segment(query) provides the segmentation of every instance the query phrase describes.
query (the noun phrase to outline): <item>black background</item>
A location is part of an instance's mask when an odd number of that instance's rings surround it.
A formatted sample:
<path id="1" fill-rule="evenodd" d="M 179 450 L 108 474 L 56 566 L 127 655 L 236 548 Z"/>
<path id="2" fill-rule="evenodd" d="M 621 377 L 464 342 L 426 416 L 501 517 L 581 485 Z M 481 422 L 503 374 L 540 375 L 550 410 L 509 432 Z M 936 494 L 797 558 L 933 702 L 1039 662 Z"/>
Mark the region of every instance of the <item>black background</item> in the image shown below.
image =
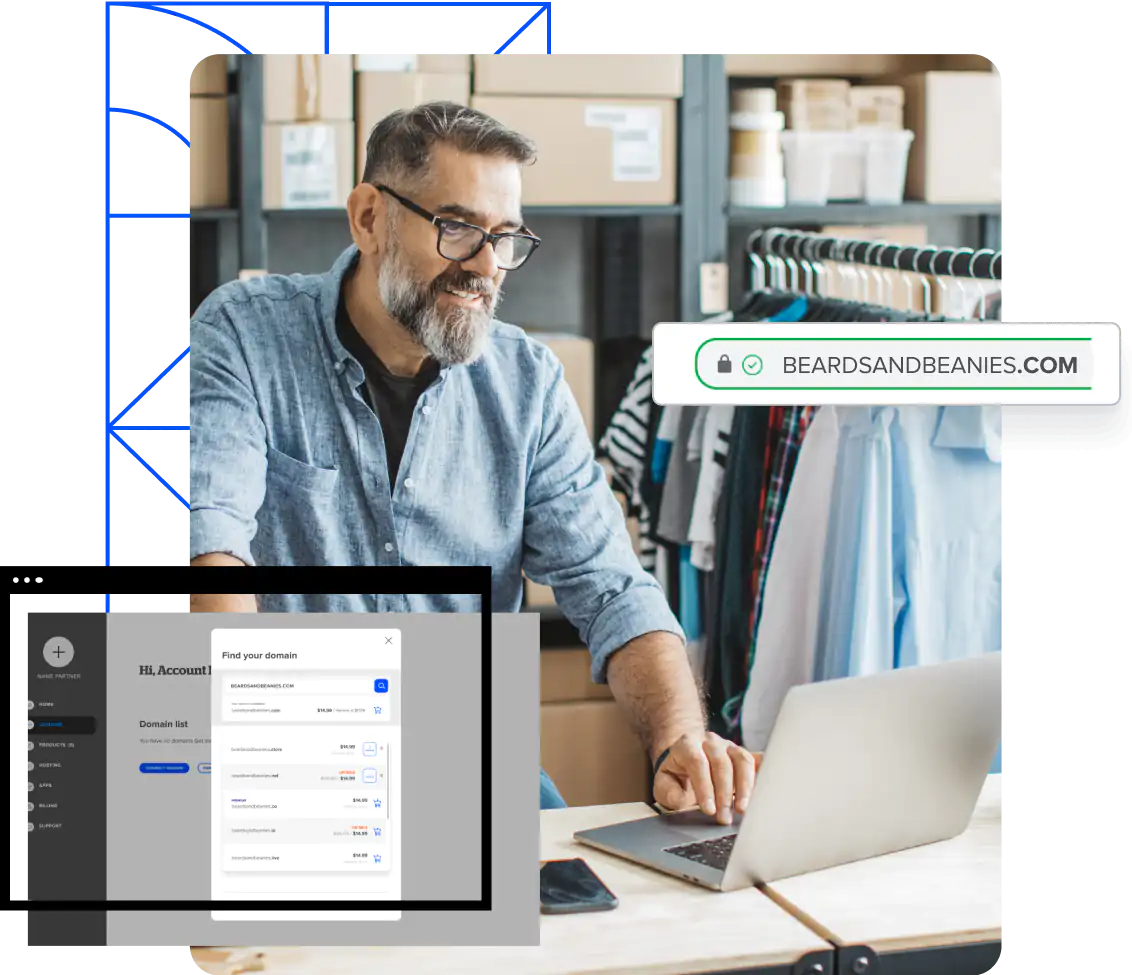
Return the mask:
<path id="1" fill-rule="evenodd" d="M 6 378 L 10 392 L 6 470 L 8 577 L 46 576 L 43 589 L 17 584 L 13 625 L 25 599 L 41 605 L 101 605 L 102 591 L 132 592 L 117 605 L 180 605 L 181 511 L 117 450 L 113 455 L 114 571 L 102 567 L 102 10 L 9 9 L 6 31 L 43 64 L 9 102 Z M 1098 320 L 1131 318 L 1123 272 L 1130 227 L 1122 117 L 1128 100 L 1125 10 L 706 10 L 558 10 L 554 16 L 554 46 L 716 46 L 739 43 L 823 46 L 983 45 L 1011 76 L 1011 314 L 1014 319 Z M 1039 952 L 1040 924 L 1056 917 L 1062 947 L 1079 952 L 1086 930 L 1108 943 L 1104 898 L 1090 899 L 1088 921 L 1070 880 L 1080 840 L 1073 814 L 1088 815 L 1089 834 L 1117 849 L 1112 786 L 1124 775 L 1120 755 L 1108 762 L 1108 725 L 1122 704 L 1101 699 L 1126 651 L 1126 567 L 1129 556 L 1129 486 L 1123 467 L 1037 464 L 1010 468 L 1011 627 L 1015 652 L 1012 778 L 1015 786 L 1014 869 L 1033 883 L 1013 885 L 1012 954 Z M 183 230 L 176 224 L 114 229 L 114 402 L 120 406 L 182 342 Z M 114 16 L 114 103 L 141 107 L 183 128 L 182 75 L 211 42 L 194 27 L 128 9 Z M 525 14 L 431 10 L 337 11 L 335 45 L 492 46 Z M 182 149 L 138 120 L 113 121 L 114 206 L 182 207 Z M 1083 435 L 1094 449 L 1129 442 L 1129 379 L 1120 409 L 1004 410 L 1006 444 L 1064 451 Z M 217 10 L 211 17 L 251 47 L 319 45 L 319 10 Z M 183 482 L 183 447 L 180 435 L 138 435 L 135 441 L 179 487 Z M 181 424 L 184 384 L 179 371 L 131 420 Z M 1111 872 L 1116 865 L 1104 850 L 1091 863 Z M 541 27 L 522 43 L 541 46 Z"/>

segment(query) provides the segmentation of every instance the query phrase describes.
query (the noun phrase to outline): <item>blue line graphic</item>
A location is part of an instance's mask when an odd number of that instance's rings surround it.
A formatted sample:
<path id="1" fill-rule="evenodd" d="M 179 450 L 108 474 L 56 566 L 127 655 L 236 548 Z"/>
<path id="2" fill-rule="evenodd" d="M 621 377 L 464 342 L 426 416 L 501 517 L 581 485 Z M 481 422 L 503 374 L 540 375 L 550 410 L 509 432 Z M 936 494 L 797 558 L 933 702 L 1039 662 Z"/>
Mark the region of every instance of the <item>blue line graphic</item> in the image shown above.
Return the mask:
<path id="1" fill-rule="evenodd" d="M 237 47 L 245 54 L 253 53 L 233 38 L 214 27 L 192 17 L 164 7 L 148 3 L 141 3 L 111 2 L 108 6 L 117 6 L 151 10 L 182 19 L 202 27 L 221 37 Z M 226 4 L 216 4 L 200 3 L 198 4 L 176 4 L 178 5 L 207 6 L 228 5 Z"/>
<path id="2" fill-rule="evenodd" d="M 498 49 L 493 53 L 499 54 L 505 51 L 507 47 L 535 21 L 543 12 L 548 10 L 548 6 L 543 4 L 535 14 L 531 17 Z"/>
<path id="3" fill-rule="evenodd" d="M 110 434 L 116 440 L 148 471 L 187 508 L 190 507 L 188 502 L 163 478 L 131 447 L 111 428 Z"/>
<path id="4" fill-rule="evenodd" d="M 135 405 L 190 352 L 191 347 L 186 349 L 171 363 L 140 393 L 131 401 L 129 405 L 110 421 L 109 426 L 112 429 L 125 414 Z"/>
<path id="5" fill-rule="evenodd" d="M 110 413 L 113 408 L 110 402 L 110 6 L 102 10 L 102 282 L 102 384 L 103 388 L 102 445 L 102 565 L 110 565 Z M 108 597 L 106 605 L 111 605 Z"/>
<path id="6" fill-rule="evenodd" d="M 551 2 L 537 3 L 527 0 L 424 0 L 420 2 L 398 2 L 386 0 L 339 2 L 324 0 L 190 0 L 162 4 L 129 0 L 107 0 L 105 19 L 105 77 L 104 84 L 106 104 L 105 131 L 105 253 L 104 351 L 105 361 L 104 415 L 106 424 L 104 466 L 105 565 L 111 565 L 110 460 L 110 438 L 116 439 L 164 486 L 188 508 L 188 503 L 118 435 L 117 430 L 189 430 L 188 426 L 160 425 L 117 426 L 118 422 L 188 353 L 188 348 L 114 418 L 110 419 L 110 219 L 150 219 L 191 217 L 190 213 L 110 213 L 110 112 L 133 115 L 155 122 L 168 130 L 189 147 L 189 140 L 174 128 L 156 117 L 135 110 L 110 107 L 110 7 L 130 7 L 149 10 L 175 17 L 203 28 L 227 41 L 244 54 L 252 53 L 247 47 L 214 26 L 169 7 L 294 7 L 322 6 L 324 10 L 324 53 L 329 53 L 330 7 L 538 7 L 535 13 L 494 53 L 501 53 L 545 11 L 546 16 L 547 54 L 551 52 Z M 110 594 L 105 594 L 105 609 L 110 612 Z"/>
<path id="7" fill-rule="evenodd" d="M 107 111 L 110 113 L 118 113 L 136 116 L 152 121 L 158 124 L 174 134 L 188 147 L 190 146 L 189 140 L 177 130 L 165 122 L 151 115 L 134 110 L 122 108 L 108 107 Z"/>

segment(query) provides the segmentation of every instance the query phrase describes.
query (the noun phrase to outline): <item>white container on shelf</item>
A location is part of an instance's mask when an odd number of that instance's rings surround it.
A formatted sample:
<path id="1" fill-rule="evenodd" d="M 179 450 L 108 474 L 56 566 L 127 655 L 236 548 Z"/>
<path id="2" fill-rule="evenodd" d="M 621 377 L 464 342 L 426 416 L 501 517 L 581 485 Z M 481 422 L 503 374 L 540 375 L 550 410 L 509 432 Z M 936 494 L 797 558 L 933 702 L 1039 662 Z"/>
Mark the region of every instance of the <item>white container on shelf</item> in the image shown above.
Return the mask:
<path id="1" fill-rule="evenodd" d="M 739 111 L 731 113 L 729 117 L 729 127 L 736 130 L 751 131 L 782 131 L 785 127 L 785 115 L 782 111 L 760 112 Z"/>
<path id="2" fill-rule="evenodd" d="M 894 131 L 862 129 L 853 133 L 858 139 L 864 163 L 864 178 L 863 197 L 866 203 L 875 205 L 896 204 L 903 202 L 909 150 L 915 134 L 911 130 Z"/>
<path id="3" fill-rule="evenodd" d="M 806 131 L 786 130 L 781 135 L 784 155 L 787 201 L 792 204 L 826 205 L 830 196 L 835 155 L 846 151 L 846 147 L 851 144 L 853 134 L 844 132 Z"/>
<path id="4" fill-rule="evenodd" d="M 733 206 L 758 207 L 784 207 L 786 202 L 786 180 L 782 177 L 732 177 L 730 181 L 730 201 Z"/>

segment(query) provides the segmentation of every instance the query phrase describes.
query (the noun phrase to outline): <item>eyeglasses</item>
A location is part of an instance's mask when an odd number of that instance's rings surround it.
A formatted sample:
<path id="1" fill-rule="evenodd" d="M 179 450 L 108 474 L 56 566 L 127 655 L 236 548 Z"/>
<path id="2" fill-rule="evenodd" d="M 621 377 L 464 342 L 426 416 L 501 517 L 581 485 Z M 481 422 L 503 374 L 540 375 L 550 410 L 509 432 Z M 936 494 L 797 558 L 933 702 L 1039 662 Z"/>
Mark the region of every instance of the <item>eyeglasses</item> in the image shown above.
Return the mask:
<path id="1" fill-rule="evenodd" d="M 445 259 L 456 262 L 468 261 L 475 257 L 486 243 L 490 242 L 494 248 L 497 265 L 503 270 L 515 270 L 526 262 L 541 242 L 539 237 L 522 233 L 508 233 L 494 234 L 472 224 L 437 216 L 383 184 L 375 184 L 376 188 L 397 200 L 402 206 L 432 223 L 437 229 L 437 252 Z"/>

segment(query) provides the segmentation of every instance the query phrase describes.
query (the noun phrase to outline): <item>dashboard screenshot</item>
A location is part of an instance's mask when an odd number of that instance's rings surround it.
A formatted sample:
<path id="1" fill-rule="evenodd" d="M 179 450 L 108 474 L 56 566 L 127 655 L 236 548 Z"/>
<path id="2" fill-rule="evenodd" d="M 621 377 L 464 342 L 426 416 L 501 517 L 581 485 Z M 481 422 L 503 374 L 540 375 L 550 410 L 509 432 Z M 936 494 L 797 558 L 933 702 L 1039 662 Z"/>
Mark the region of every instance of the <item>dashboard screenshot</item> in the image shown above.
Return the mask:
<path id="1" fill-rule="evenodd" d="M 188 596 L 113 596 L 110 614 L 104 596 L 25 592 L 9 596 L 12 653 L 11 728 L 10 899 L 16 905 L 52 905 L 29 913 L 30 944 L 293 944 L 297 922 L 305 944 L 375 943 L 374 922 L 388 943 L 538 943 L 537 909 L 506 910 L 494 891 L 502 878 L 518 889 L 537 881 L 538 808 L 520 798 L 532 789 L 538 766 L 537 736 L 499 742 L 507 760 L 493 781 L 484 721 L 482 619 L 477 613 L 381 614 L 337 613 L 210 614 L 168 610 L 188 606 Z M 494 643 L 519 663 L 501 678 L 538 685 L 537 621 L 511 617 Z M 508 844 L 482 842 L 494 819 L 505 826 Z"/>

